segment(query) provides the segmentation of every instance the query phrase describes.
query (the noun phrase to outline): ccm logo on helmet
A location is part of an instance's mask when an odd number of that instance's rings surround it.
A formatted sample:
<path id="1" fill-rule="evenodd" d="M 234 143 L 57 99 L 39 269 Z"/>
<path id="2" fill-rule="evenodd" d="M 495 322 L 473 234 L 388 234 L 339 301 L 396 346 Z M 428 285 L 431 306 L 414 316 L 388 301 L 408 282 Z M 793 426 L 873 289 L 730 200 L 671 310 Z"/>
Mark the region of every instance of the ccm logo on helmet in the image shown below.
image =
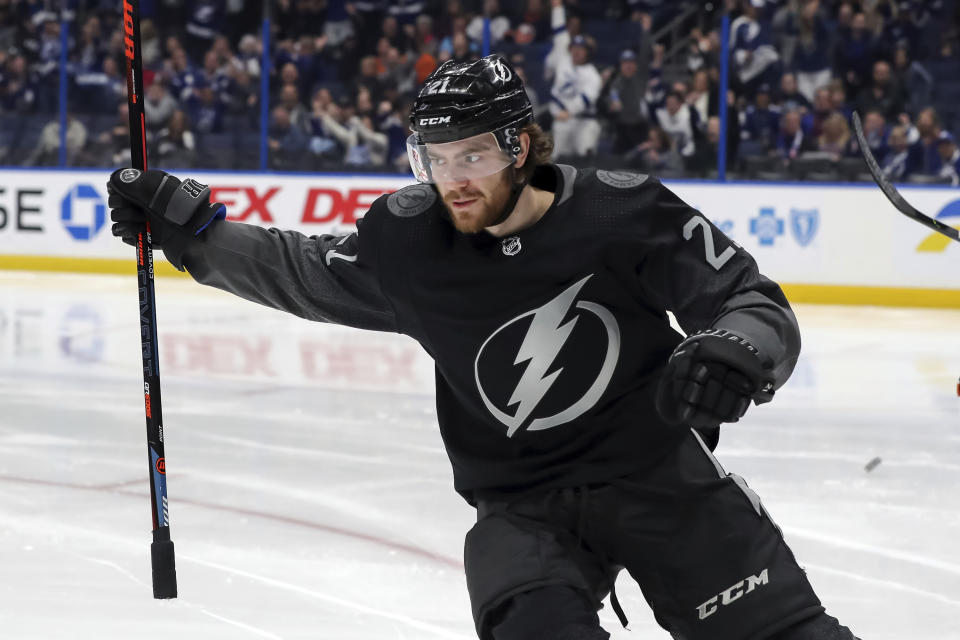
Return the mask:
<path id="1" fill-rule="evenodd" d="M 451 116 L 447 116 L 440 117 L 422 118 L 419 121 L 419 125 L 423 126 L 426 125 L 431 125 L 451 123 Z"/>

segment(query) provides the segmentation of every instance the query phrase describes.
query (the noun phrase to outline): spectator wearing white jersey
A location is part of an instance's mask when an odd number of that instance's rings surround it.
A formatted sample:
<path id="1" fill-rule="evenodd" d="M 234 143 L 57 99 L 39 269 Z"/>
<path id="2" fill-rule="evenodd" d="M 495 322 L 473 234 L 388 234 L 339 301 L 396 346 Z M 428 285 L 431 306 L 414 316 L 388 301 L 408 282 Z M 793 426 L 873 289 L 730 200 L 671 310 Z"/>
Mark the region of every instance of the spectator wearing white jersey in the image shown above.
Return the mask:
<path id="1" fill-rule="evenodd" d="M 659 125 L 671 138 L 677 151 L 685 158 L 692 157 L 696 150 L 696 138 L 699 134 L 701 123 L 697 111 L 692 105 L 685 103 L 681 94 L 674 90 L 668 93 L 661 107 L 650 107 L 651 120 Z"/>
<path id="2" fill-rule="evenodd" d="M 602 86 L 602 78 L 594 65 L 589 62 L 590 46 L 586 38 L 581 35 L 571 38 L 565 27 L 566 18 L 562 0 L 552 0 L 551 22 L 554 29 L 553 45 L 556 64 L 549 108 L 553 118 L 554 158 L 565 156 L 585 157 L 596 152 L 601 129 L 596 109 Z"/>

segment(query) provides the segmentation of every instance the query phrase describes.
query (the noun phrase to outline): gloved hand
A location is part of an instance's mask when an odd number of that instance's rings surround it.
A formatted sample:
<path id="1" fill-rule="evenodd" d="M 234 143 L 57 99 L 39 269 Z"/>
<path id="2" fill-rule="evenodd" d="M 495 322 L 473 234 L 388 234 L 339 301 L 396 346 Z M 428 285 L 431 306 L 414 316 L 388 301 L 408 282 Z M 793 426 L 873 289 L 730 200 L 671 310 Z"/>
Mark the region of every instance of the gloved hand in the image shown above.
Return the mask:
<path id="1" fill-rule="evenodd" d="M 215 220 L 225 218 L 227 209 L 220 203 L 210 203 L 210 188 L 191 179 L 182 180 L 161 170 L 149 170 L 145 172 L 130 167 L 113 171 L 107 184 L 108 202 L 113 222 L 112 233 L 128 244 L 135 246 L 138 234 L 143 228 L 146 221 L 150 222 L 152 243 L 155 248 L 162 248 L 164 242 L 179 233 L 197 235 Z"/>
<path id="2" fill-rule="evenodd" d="M 656 406 L 662 418 L 670 424 L 683 424 L 693 427 L 711 427 L 726 422 L 736 422 L 743 416 L 752 400 L 759 404 L 772 400 L 774 382 L 769 370 L 763 364 L 756 348 L 746 339 L 721 329 L 710 329 L 690 335 L 676 347 L 662 374 L 657 391 Z"/>

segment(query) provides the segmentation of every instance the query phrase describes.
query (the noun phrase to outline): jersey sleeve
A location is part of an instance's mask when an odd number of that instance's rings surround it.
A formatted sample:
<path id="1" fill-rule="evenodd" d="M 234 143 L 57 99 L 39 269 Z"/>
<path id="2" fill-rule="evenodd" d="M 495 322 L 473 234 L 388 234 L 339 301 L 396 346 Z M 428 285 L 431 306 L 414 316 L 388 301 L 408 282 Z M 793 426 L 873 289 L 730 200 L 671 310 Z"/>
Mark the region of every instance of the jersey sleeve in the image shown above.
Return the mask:
<path id="1" fill-rule="evenodd" d="M 688 334 L 708 328 L 724 329 L 748 339 L 757 347 L 764 362 L 771 370 L 778 389 L 793 371 L 800 349 L 800 334 L 796 318 L 779 285 L 761 274 L 753 257 L 731 240 L 701 213 L 688 205 L 658 181 L 651 181 L 642 186 L 632 214 L 633 241 L 640 245 L 639 262 L 634 264 L 640 295 L 674 314 L 681 328 Z"/>
<path id="2" fill-rule="evenodd" d="M 376 243 L 363 232 L 365 220 L 359 220 L 357 232 L 339 236 L 328 235 L 308 236 L 294 231 L 262 228 L 237 222 L 220 221 L 210 226 L 197 237 L 164 245 L 164 251 L 170 261 L 179 268 L 184 267 L 197 282 L 224 290 L 249 300 L 311 320 L 334 323 L 371 330 L 396 331 L 396 317 L 391 305 L 382 292 L 376 266 Z"/>

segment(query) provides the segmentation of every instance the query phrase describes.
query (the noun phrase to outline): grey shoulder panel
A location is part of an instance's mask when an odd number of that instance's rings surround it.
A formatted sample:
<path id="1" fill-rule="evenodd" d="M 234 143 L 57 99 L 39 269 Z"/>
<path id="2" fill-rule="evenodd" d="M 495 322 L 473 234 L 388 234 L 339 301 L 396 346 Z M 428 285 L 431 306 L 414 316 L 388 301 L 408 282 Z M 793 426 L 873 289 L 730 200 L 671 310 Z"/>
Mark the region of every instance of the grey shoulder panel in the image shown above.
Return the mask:
<path id="1" fill-rule="evenodd" d="M 645 174 L 640 174 L 628 172 L 597 170 L 596 175 L 597 179 L 609 186 L 620 189 L 627 189 L 634 188 L 642 184 L 648 180 L 649 176 Z"/>
<path id="2" fill-rule="evenodd" d="M 417 216 L 429 210 L 435 203 L 438 195 L 432 186 L 421 184 L 417 184 L 405 187 L 389 195 L 387 199 L 387 208 L 394 215 L 405 218 Z"/>
<path id="3" fill-rule="evenodd" d="M 563 179 L 563 189 L 559 200 L 557 204 L 560 205 L 572 197 L 574 188 L 574 183 L 578 173 L 576 168 L 572 166 L 563 164 L 558 164 L 557 166 L 561 172 Z"/>

